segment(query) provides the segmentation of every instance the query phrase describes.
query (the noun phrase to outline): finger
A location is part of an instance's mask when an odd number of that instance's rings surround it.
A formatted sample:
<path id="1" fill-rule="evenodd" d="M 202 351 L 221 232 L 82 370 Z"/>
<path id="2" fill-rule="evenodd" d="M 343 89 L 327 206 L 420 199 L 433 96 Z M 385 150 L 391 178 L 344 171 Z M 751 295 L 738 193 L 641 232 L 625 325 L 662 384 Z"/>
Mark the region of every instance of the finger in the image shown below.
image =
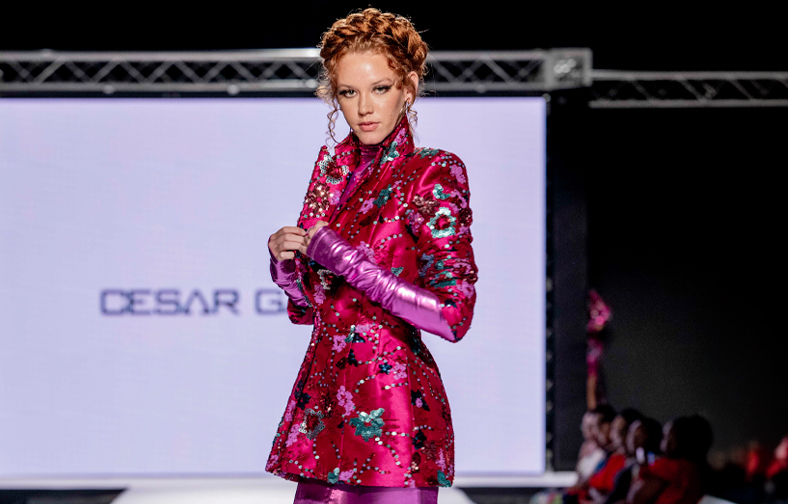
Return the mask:
<path id="1" fill-rule="evenodd" d="M 304 240 L 294 240 L 292 241 L 285 241 L 276 244 L 274 248 L 275 254 L 285 251 L 301 250 L 300 249 L 304 244 Z"/>
<path id="2" fill-rule="evenodd" d="M 295 255 L 295 253 L 290 251 L 284 251 L 279 253 L 279 254 L 275 256 L 280 261 L 285 260 L 294 259 Z"/>
<path id="3" fill-rule="evenodd" d="M 291 233 L 296 234 L 302 236 L 306 233 L 302 228 L 294 226 L 286 226 L 278 230 L 284 233 Z"/>
<path id="4" fill-rule="evenodd" d="M 269 241 L 279 237 L 283 235 L 290 234 L 294 234 L 300 236 L 304 236 L 307 232 L 298 227 L 290 226 L 285 226 L 277 231 L 269 237 Z"/>

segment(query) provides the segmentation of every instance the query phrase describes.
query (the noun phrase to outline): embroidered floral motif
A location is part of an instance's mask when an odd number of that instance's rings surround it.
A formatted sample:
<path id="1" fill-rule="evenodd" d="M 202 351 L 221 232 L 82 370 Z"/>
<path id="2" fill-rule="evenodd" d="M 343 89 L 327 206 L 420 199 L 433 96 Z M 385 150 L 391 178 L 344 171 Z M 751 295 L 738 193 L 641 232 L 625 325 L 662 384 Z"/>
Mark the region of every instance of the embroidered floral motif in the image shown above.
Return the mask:
<path id="1" fill-rule="evenodd" d="M 308 194 L 305 199 L 305 204 L 310 210 L 310 216 L 324 216 L 329 206 L 329 195 L 330 191 L 326 185 L 318 182 Z"/>
<path id="2" fill-rule="evenodd" d="M 291 427 L 288 436 L 286 440 L 286 446 L 290 447 L 291 446 L 298 441 L 298 435 L 300 432 L 300 426 L 298 423 L 294 423 Z"/>
<path id="3" fill-rule="evenodd" d="M 437 210 L 434 216 L 427 225 L 432 231 L 432 236 L 435 238 L 443 238 L 455 234 L 456 217 L 452 216 L 450 210 L 446 207 L 442 207 Z"/>
<path id="4" fill-rule="evenodd" d="M 395 276 L 399 276 L 402 272 L 404 269 L 404 267 L 393 267 L 392 266 L 391 271 Z"/>
<path id="5" fill-rule="evenodd" d="M 402 380 L 407 378 L 407 368 L 406 364 L 400 362 L 396 362 L 393 367 L 395 379 Z"/>
<path id="6" fill-rule="evenodd" d="M 326 299 L 325 295 L 325 291 L 323 285 L 319 284 L 316 284 L 314 290 L 314 294 L 313 294 L 315 302 L 318 304 L 322 304 L 325 300 Z"/>
<path id="7" fill-rule="evenodd" d="M 360 209 L 361 212 L 364 213 L 368 212 L 373 206 L 373 201 L 375 200 L 371 199 L 371 198 L 364 201 L 361 206 Z"/>
<path id="8" fill-rule="evenodd" d="M 419 155 L 421 159 L 423 159 L 427 157 L 432 157 L 439 153 L 439 149 L 438 149 L 423 148 L 419 150 Z"/>
<path id="9" fill-rule="evenodd" d="M 379 373 L 383 373 L 388 374 L 392 368 L 391 364 L 385 363 L 379 365 Z"/>
<path id="10" fill-rule="evenodd" d="M 398 144 L 397 141 L 393 141 L 385 152 L 380 162 L 381 164 L 387 162 L 392 161 L 400 156 L 396 149 Z"/>
<path id="11" fill-rule="evenodd" d="M 355 248 L 363 253 L 370 262 L 376 263 L 375 258 L 375 254 L 371 247 L 365 242 L 361 241 Z"/>
<path id="12" fill-rule="evenodd" d="M 331 472 L 327 474 L 327 481 L 332 484 L 335 484 L 340 481 L 347 482 L 352 476 L 354 472 L 353 470 L 344 471 L 340 472 L 340 468 L 338 467 Z"/>
<path id="13" fill-rule="evenodd" d="M 344 341 L 351 343 L 364 343 L 367 341 L 357 333 L 355 325 L 351 325 L 350 331 L 348 335 Z"/>
<path id="14" fill-rule="evenodd" d="M 424 263 L 420 268 L 418 273 L 420 277 L 424 277 L 434 262 L 434 255 L 423 254 L 421 259 Z"/>
<path id="15" fill-rule="evenodd" d="M 284 421 L 289 422 L 291 422 L 293 418 L 293 413 L 296 406 L 296 401 L 291 399 L 289 402 L 284 415 Z"/>
<path id="16" fill-rule="evenodd" d="M 438 482 L 440 486 L 445 487 L 450 487 L 452 482 L 448 480 L 446 476 L 443 472 L 439 470 L 437 474 Z"/>
<path id="17" fill-rule="evenodd" d="M 337 399 L 340 406 L 344 408 L 343 417 L 349 416 L 355 408 L 354 402 L 352 398 L 352 394 L 343 386 L 340 386 L 337 395 Z"/>
<path id="18" fill-rule="evenodd" d="M 296 405 L 298 408 L 303 410 L 308 402 L 311 398 L 311 396 L 307 393 L 303 392 L 299 394 L 298 393 L 298 397 Z"/>
<path id="19" fill-rule="evenodd" d="M 346 344 L 344 336 L 340 334 L 332 336 L 333 341 L 332 350 L 335 352 L 341 352 L 345 348 Z"/>
<path id="20" fill-rule="evenodd" d="M 429 411 L 429 408 L 427 404 L 424 400 L 423 393 L 420 390 L 416 391 L 411 391 L 411 398 L 412 404 L 419 408 L 426 410 L 424 411 Z"/>
<path id="21" fill-rule="evenodd" d="M 331 282 L 333 278 L 333 274 L 330 270 L 326 269 L 319 269 L 317 272 L 322 286 L 325 291 L 331 291 Z"/>
<path id="22" fill-rule="evenodd" d="M 423 448 L 425 442 L 427 438 L 420 428 L 415 436 L 414 434 L 412 441 L 414 448 L 417 449 Z"/>
<path id="23" fill-rule="evenodd" d="M 326 177 L 326 182 L 332 185 L 336 185 L 343 181 L 344 177 L 349 173 L 349 167 L 345 165 L 338 166 L 335 162 L 333 157 L 327 153 L 325 155 L 318 163 L 321 175 Z"/>
<path id="24" fill-rule="evenodd" d="M 368 414 L 365 412 L 360 412 L 358 417 L 351 419 L 349 423 L 355 427 L 355 435 L 360 436 L 367 442 L 370 438 L 382 435 L 382 428 L 385 422 L 380 418 L 384 412 L 384 408 L 379 408 L 372 411 Z"/>
<path id="25" fill-rule="evenodd" d="M 304 418 L 299 429 L 299 432 L 306 434 L 307 438 L 311 440 L 315 439 L 320 432 L 326 427 L 322 420 L 324 416 L 322 412 L 316 411 L 312 409 L 306 409 Z"/>
<path id="26" fill-rule="evenodd" d="M 412 211 L 407 214 L 407 222 L 410 226 L 415 227 L 419 225 L 424 222 L 424 217 L 418 211 Z"/>
<path id="27" fill-rule="evenodd" d="M 464 174 L 464 170 L 462 166 L 458 165 L 452 165 L 450 169 L 450 173 L 455 177 L 460 184 L 466 184 L 467 180 Z"/>
<path id="28" fill-rule="evenodd" d="M 438 199 L 442 200 L 446 200 L 450 198 L 450 194 L 444 193 L 443 188 L 440 184 L 435 184 L 433 191 L 433 196 Z"/>
<path id="29" fill-rule="evenodd" d="M 392 192 L 392 187 L 390 184 L 388 187 L 382 190 L 377 198 L 373 202 L 378 208 L 382 208 L 386 203 L 389 199 Z"/>
<path id="30" fill-rule="evenodd" d="M 437 202 L 431 199 L 426 198 L 419 195 L 413 196 L 413 203 L 420 213 L 426 217 L 432 215 L 438 206 Z"/>

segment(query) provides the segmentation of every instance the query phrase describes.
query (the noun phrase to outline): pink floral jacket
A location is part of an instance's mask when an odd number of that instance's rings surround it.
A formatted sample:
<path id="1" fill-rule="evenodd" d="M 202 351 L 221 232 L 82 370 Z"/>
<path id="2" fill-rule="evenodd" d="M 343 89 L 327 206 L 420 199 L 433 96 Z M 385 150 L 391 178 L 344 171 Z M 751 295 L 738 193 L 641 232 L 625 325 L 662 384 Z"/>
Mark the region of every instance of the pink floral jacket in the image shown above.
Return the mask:
<path id="1" fill-rule="evenodd" d="M 288 313 L 293 323 L 314 325 L 311 341 L 277 432 L 266 470 L 289 479 L 309 478 L 358 485 L 398 487 L 450 486 L 454 476 L 454 441 L 450 409 L 438 368 L 416 327 L 395 316 L 338 276 L 309 258 L 298 255 L 295 266 L 304 306 L 289 302 Z M 366 178 L 355 187 L 342 206 L 339 199 L 360 159 L 358 139 L 352 134 L 336 147 L 333 157 L 326 147 L 321 148 L 298 224 L 306 230 L 319 220 L 326 220 L 332 229 L 375 264 L 436 295 L 452 341 L 459 341 L 469 329 L 473 312 L 477 271 L 471 246 L 469 194 L 466 167 L 456 155 L 436 149 L 415 148 L 406 118 L 385 141 Z"/>

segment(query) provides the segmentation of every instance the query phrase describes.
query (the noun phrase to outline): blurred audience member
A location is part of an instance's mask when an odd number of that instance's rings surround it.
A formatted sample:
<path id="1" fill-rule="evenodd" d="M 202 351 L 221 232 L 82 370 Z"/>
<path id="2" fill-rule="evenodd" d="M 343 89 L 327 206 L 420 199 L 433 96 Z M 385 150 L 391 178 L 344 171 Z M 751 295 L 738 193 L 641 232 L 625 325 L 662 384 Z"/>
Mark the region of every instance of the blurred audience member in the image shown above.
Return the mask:
<path id="1" fill-rule="evenodd" d="M 771 479 L 781 473 L 788 471 L 788 436 L 785 436 L 777 447 L 774 452 L 774 459 L 767 469 L 766 474 L 767 478 Z"/>
<path id="2" fill-rule="evenodd" d="M 605 502 L 612 504 L 625 501 L 633 481 L 637 479 L 641 466 L 653 464 L 660 451 L 660 446 L 662 438 L 662 426 L 657 420 L 645 417 L 634 421 L 630 426 L 625 442 L 627 458 L 624 467 L 616 476 L 613 489 Z"/>
<path id="3" fill-rule="evenodd" d="M 766 475 L 771 459 L 771 455 L 758 441 L 752 441 L 749 445 L 746 456 L 746 478 L 748 482 L 762 483 L 766 480 Z"/>
<path id="4" fill-rule="evenodd" d="M 696 504 L 704 494 L 704 477 L 708 471 L 707 456 L 713 440 L 712 430 L 708 421 L 699 415 L 676 418 L 665 425 L 661 447 L 664 457 L 656 459 L 653 464 L 641 466 L 637 479 L 630 490 L 627 500 L 628 504 Z"/>
<path id="5" fill-rule="evenodd" d="M 631 408 L 623 410 L 616 416 L 611 424 L 610 437 L 610 454 L 604 465 L 593 475 L 588 479 L 588 492 L 585 500 L 596 503 L 601 503 L 607 500 L 608 495 L 612 492 L 615 484 L 616 477 L 626 464 L 627 456 L 626 440 L 630 426 L 633 422 L 640 420 L 642 416 L 640 412 Z"/>
<path id="6" fill-rule="evenodd" d="M 785 436 L 775 450 L 773 461 L 767 470 L 768 486 L 767 491 L 772 500 L 785 502 L 788 501 L 788 436 Z"/>
<path id="7" fill-rule="evenodd" d="M 598 414 L 592 411 L 589 411 L 584 414 L 581 425 L 581 430 L 583 435 L 584 441 L 579 452 L 576 470 L 578 477 L 578 483 L 585 482 L 597 469 L 606 456 L 606 452 L 598 445 L 595 434 L 598 430 Z"/>

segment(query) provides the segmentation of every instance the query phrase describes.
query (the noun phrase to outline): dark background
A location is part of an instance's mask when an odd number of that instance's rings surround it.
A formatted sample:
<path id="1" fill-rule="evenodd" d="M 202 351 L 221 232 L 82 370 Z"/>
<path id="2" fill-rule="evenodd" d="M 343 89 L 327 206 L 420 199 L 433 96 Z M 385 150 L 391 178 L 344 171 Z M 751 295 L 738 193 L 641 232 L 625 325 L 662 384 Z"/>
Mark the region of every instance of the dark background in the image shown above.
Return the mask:
<path id="1" fill-rule="evenodd" d="M 788 168 L 786 149 L 788 108 L 597 110 L 562 105 L 554 98 L 551 141 L 557 209 L 553 229 L 556 246 L 556 376 L 560 393 L 555 416 L 559 445 L 558 468 L 569 468 L 580 441 L 578 428 L 584 400 L 583 365 L 584 328 L 578 316 L 584 309 L 586 287 L 595 287 L 614 310 L 605 364 L 609 400 L 616 407 L 634 406 L 662 421 L 678 415 L 700 412 L 711 420 L 717 439 L 714 449 L 729 450 L 756 438 L 771 449 L 788 429 L 788 390 L 784 368 L 788 355 L 784 323 L 784 246 L 779 245 L 784 230 L 782 173 Z M 595 3 L 581 7 L 558 3 L 510 7 L 500 3 L 399 2 L 379 2 L 374 6 L 409 16 L 433 50 L 505 50 L 562 47 L 591 47 L 596 69 L 641 70 L 788 71 L 788 50 L 781 19 L 764 4 L 739 5 L 737 11 L 723 9 L 722 4 Z M 337 18 L 364 4 L 339 1 L 311 1 L 272 6 L 267 3 L 169 7 L 165 4 L 112 6 L 113 13 L 69 7 L 15 10 L 0 18 L 0 50 L 210 50 L 315 47 L 322 32 Z"/>

